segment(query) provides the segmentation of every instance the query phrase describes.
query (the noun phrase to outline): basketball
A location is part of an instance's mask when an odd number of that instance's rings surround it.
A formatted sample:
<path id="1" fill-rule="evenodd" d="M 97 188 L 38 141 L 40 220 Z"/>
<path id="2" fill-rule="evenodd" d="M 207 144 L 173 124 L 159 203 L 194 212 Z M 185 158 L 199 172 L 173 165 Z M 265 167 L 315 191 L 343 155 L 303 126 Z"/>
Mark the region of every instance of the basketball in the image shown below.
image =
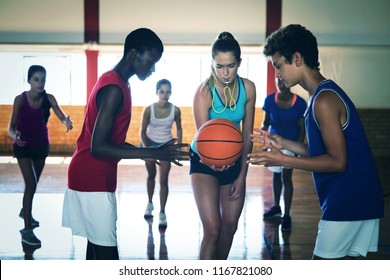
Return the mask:
<path id="1" fill-rule="evenodd" d="M 233 164 L 241 155 L 243 147 L 243 138 L 240 129 L 232 122 L 225 119 L 214 119 L 208 121 L 201 126 L 197 132 L 196 145 L 197 150 L 202 162 L 210 166 L 220 167 Z"/>

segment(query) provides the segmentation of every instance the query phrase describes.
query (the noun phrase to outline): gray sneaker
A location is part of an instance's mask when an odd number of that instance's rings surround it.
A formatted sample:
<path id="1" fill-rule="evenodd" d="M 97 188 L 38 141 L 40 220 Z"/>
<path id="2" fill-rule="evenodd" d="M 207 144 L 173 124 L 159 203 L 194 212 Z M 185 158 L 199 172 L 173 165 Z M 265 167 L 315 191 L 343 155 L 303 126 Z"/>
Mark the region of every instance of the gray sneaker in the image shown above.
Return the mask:
<path id="1" fill-rule="evenodd" d="M 281 210 L 280 206 L 272 206 L 269 210 L 264 213 L 263 218 L 265 220 L 274 218 L 282 216 L 281 215 Z"/>
<path id="2" fill-rule="evenodd" d="M 153 217 L 152 212 L 154 209 L 153 203 L 152 202 L 148 202 L 147 206 L 144 213 L 144 217 L 147 218 Z"/>
<path id="3" fill-rule="evenodd" d="M 159 227 L 167 227 L 167 220 L 165 212 L 160 212 L 159 215 Z"/>
<path id="4" fill-rule="evenodd" d="M 20 231 L 21 237 L 22 239 L 22 243 L 27 244 L 33 246 L 41 246 L 41 242 L 34 234 L 32 229 L 23 229 L 21 230 Z"/>
<path id="5" fill-rule="evenodd" d="M 31 219 L 31 224 L 32 228 L 39 227 L 39 221 L 35 220 L 32 216 Z M 24 215 L 23 208 L 20 210 L 19 217 L 22 219 L 24 219 Z"/>

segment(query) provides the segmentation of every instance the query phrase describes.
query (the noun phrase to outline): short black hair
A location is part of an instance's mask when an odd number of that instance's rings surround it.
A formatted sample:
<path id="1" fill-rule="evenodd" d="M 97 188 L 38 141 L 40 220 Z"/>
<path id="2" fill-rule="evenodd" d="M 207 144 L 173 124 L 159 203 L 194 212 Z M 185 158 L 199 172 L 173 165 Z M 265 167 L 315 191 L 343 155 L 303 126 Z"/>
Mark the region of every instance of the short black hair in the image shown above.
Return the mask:
<path id="1" fill-rule="evenodd" d="M 124 46 L 124 51 L 123 55 L 126 56 L 131 49 L 135 49 L 142 54 L 146 50 L 150 50 L 154 48 L 163 53 L 164 49 L 163 44 L 161 40 L 152 30 L 145 28 L 140 28 L 133 31 L 127 35 Z"/>
<path id="2" fill-rule="evenodd" d="M 278 52 L 291 64 L 292 62 L 293 54 L 298 51 L 304 59 L 306 65 L 313 69 L 319 70 L 318 51 L 318 47 L 316 37 L 308 30 L 304 26 L 297 24 L 291 24 L 277 30 L 267 37 L 264 48 L 263 54 L 268 57 Z"/>

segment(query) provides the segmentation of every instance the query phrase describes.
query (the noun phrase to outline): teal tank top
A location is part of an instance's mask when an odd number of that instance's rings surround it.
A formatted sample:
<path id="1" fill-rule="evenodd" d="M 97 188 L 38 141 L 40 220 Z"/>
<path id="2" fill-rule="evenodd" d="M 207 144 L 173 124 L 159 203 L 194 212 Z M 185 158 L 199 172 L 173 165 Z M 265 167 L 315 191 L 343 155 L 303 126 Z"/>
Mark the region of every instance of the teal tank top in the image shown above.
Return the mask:
<path id="1" fill-rule="evenodd" d="M 216 89 L 213 85 L 210 88 L 213 102 L 213 107 L 209 109 L 209 114 L 210 120 L 220 118 L 226 119 L 233 122 L 239 128 L 241 128 L 241 122 L 245 115 L 245 107 L 247 99 L 246 92 L 243 80 L 237 75 L 238 87 L 238 92 L 236 102 L 236 106 L 232 109 L 228 105 L 224 111 L 225 106 Z M 197 153 L 196 144 L 196 133 L 191 144 L 191 149 Z"/>

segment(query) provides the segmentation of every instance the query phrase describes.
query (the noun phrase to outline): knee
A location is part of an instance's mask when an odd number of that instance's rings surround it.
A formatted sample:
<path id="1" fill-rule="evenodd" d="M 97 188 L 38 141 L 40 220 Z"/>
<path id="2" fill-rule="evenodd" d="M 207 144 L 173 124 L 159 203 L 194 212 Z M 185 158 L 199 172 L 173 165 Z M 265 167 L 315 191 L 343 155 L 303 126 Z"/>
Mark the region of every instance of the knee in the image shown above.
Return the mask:
<path id="1" fill-rule="evenodd" d="M 222 230 L 223 232 L 228 235 L 234 235 L 237 230 L 238 226 L 237 222 L 235 221 L 226 221 L 223 223 Z"/>
<path id="2" fill-rule="evenodd" d="M 167 179 L 163 179 L 161 180 L 160 181 L 160 187 L 163 189 L 168 189 L 168 180 Z"/>
<path id="3" fill-rule="evenodd" d="M 215 227 L 209 227 L 204 229 L 204 240 L 206 240 L 211 243 L 217 243 L 219 239 L 221 229 L 219 228 L 221 227 L 217 227 L 213 226 Z"/>
<path id="4" fill-rule="evenodd" d="M 25 192 L 35 192 L 37 188 L 37 183 L 35 182 L 26 182 L 25 187 Z"/>
<path id="5" fill-rule="evenodd" d="M 156 172 L 148 172 L 148 174 L 147 179 L 150 180 L 155 180 L 156 174 Z"/>

